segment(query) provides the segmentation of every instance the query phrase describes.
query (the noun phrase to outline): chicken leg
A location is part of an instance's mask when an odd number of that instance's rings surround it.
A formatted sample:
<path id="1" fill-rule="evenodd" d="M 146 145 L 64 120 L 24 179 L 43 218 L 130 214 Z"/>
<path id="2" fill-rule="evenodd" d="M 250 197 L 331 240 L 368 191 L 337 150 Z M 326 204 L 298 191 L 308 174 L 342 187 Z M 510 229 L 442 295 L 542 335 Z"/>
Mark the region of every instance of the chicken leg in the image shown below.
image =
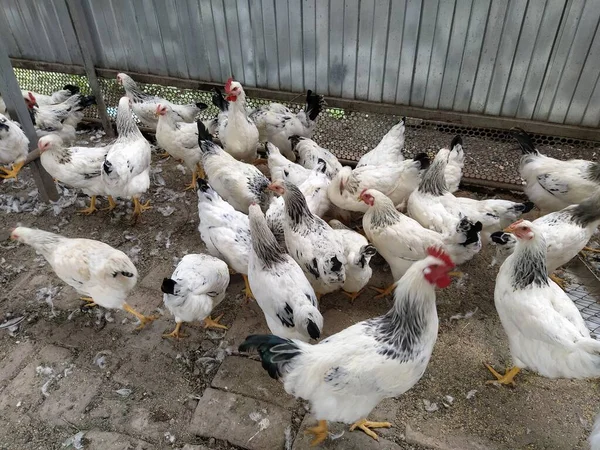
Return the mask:
<path id="1" fill-rule="evenodd" d="M 216 318 L 212 320 L 210 316 L 204 319 L 204 328 L 228 329 L 227 326 L 223 325 L 219 323 L 220 319 L 223 317 L 223 313 Z"/>
<path id="2" fill-rule="evenodd" d="M 196 181 L 198 176 L 198 172 L 196 168 L 193 171 L 192 176 L 192 180 L 190 184 L 188 185 L 186 185 L 185 190 L 187 190 L 196 189 L 197 185 L 197 183 Z"/>
<path id="3" fill-rule="evenodd" d="M 246 297 L 246 302 L 250 302 L 248 301 L 255 298 L 251 290 L 249 283 L 248 276 L 244 274 L 242 274 L 243 280 L 244 278 L 245 286 L 244 293 Z"/>
<path id="4" fill-rule="evenodd" d="M 586 251 L 596 253 L 600 253 L 600 248 L 596 248 L 585 246 L 582 250 L 582 251 Z"/>
<path id="5" fill-rule="evenodd" d="M 364 290 L 361 290 L 357 292 L 348 292 L 343 290 L 342 292 L 345 296 L 349 297 L 351 302 L 352 302 L 362 294 Z"/>
<path id="6" fill-rule="evenodd" d="M 84 306 L 89 307 L 93 307 L 97 306 L 97 305 L 93 299 L 93 298 L 83 296 L 85 297 L 80 297 L 80 300 L 87 302 Z"/>
<path id="7" fill-rule="evenodd" d="M 96 204 L 96 195 L 93 195 L 90 200 L 90 206 L 86 208 L 78 211 L 79 214 L 88 215 L 90 215 L 96 211 L 97 211 Z"/>
<path id="8" fill-rule="evenodd" d="M 313 447 L 321 443 L 327 438 L 328 434 L 328 424 L 326 420 L 319 420 L 317 426 L 313 427 L 307 428 L 304 433 L 307 434 L 311 434 L 315 437 L 310 443 Z"/>
<path id="9" fill-rule="evenodd" d="M 134 214 L 133 212 L 134 218 L 140 217 L 139 216 L 145 211 L 151 209 L 150 202 L 150 200 L 143 204 L 139 201 L 139 197 L 135 196 L 137 197 L 133 197 L 134 207 Z"/>
<path id="10" fill-rule="evenodd" d="M 20 171 L 24 165 L 26 161 L 21 161 L 13 164 L 11 169 L 4 167 L 0 167 L 0 170 L 5 173 L 4 174 L 0 174 L 0 178 L 7 179 L 13 178 L 17 179 L 17 176 Z"/>
<path id="11" fill-rule="evenodd" d="M 102 208 L 101 211 L 112 211 L 115 207 L 116 209 L 117 204 L 113 198 L 112 196 L 108 196 L 107 199 L 109 203 L 109 206 L 105 208 Z"/>
<path id="12" fill-rule="evenodd" d="M 378 441 L 379 436 L 369 428 L 389 428 L 393 425 L 389 422 L 371 422 L 366 419 L 361 419 L 353 424 L 348 431 L 353 431 L 357 428 L 364 432 L 373 439 Z"/>
<path id="13" fill-rule="evenodd" d="M 130 306 L 126 303 L 122 306 L 125 311 L 130 313 L 134 315 L 141 322 L 140 325 L 135 329 L 139 330 L 143 328 L 149 323 L 159 318 L 157 317 L 159 316 L 145 316 L 135 310 Z"/>
<path id="14" fill-rule="evenodd" d="M 496 371 L 493 367 L 488 364 L 485 364 L 486 368 L 496 377 L 496 380 L 487 380 L 485 384 L 491 384 L 498 383 L 503 385 L 507 385 L 509 384 L 513 386 L 515 385 L 514 378 L 520 371 L 520 368 L 515 366 L 509 369 L 507 369 L 504 375 L 502 375 Z"/>
<path id="15" fill-rule="evenodd" d="M 549 278 L 553 281 L 563 290 L 565 290 L 567 285 L 567 281 L 563 279 L 557 275 L 553 273 L 549 275 Z"/>
<path id="16" fill-rule="evenodd" d="M 206 176 L 205 172 L 201 164 L 199 162 L 197 165 L 197 176 L 204 179 Z"/>
<path id="17" fill-rule="evenodd" d="M 170 333 L 161 335 L 164 338 L 171 337 L 177 339 L 184 338 L 182 337 L 187 337 L 187 335 L 180 332 L 181 326 L 182 326 L 182 322 L 177 322 L 176 325 L 175 329 Z"/>
<path id="18" fill-rule="evenodd" d="M 385 297 L 389 295 L 394 291 L 396 283 L 392 283 L 392 284 L 383 289 L 375 287 L 370 288 L 380 293 L 379 294 L 373 298 L 377 299 Z"/>

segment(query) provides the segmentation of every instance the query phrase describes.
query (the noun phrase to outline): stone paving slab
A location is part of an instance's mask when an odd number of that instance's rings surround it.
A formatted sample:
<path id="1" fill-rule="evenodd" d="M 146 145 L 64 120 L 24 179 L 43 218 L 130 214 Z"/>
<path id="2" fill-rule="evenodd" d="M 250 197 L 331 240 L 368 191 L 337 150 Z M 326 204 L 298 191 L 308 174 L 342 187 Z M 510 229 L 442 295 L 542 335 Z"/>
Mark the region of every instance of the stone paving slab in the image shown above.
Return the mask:
<path id="1" fill-rule="evenodd" d="M 422 446 L 436 450 L 494 450 L 500 448 L 495 445 L 472 437 L 454 435 L 446 435 L 442 438 L 429 436 L 414 429 L 408 424 L 406 424 L 404 434 L 407 443 Z"/>
<path id="2" fill-rule="evenodd" d="M 162 305 L 163 297 L 162 293 L 159 291 L 138 287 L 130 294 L 126 301 L 134 309 L 144 315 L 152 315 L 155 309 Z M 126 315 L 130 320 L 135 321 L 136 319 L 132 314 L 123 312 L 122 314 Z M 151 324 L 146 327 L 150 328 L 152 324 Z"/>
<path id="3" fill-rule="evenodd" d="M 2 385 L 16 375 L 26 359 L 34 353 L 34 345 L 30 342 L 26 341 L 15 345 L 2 361 L 0 361 L 0 387 Z"/>
<path id="4" fill-rule="evenodd" d="M 143 279 L 139 282 L 138 286 L 147 289 L 160 292 L 161 300 L 162 298 L 161 286 L 164 278 L 170 278 L 174 270 L 175 270 L 171 263 L 167 262 L 164 262 L 153 267 Z"/>
<path id="5" fill-rule="evenodd" d="M 284 391 L 282 383 L 269 377 L 267 373 L 262 367 L 261 363 L 244 357 L 230 356 L 224 360 L 219 369 L 212 382 L 212 386 L 226 391 L 247 396 L 260 400 L 269 402 L 285 408 L 292 409 L 296 403 L 295 398 Z"/>
<path id="6" fill-rule="evenodd" d="M 111 432 L 107 432 L 95 430 L 85 432 L 84 436 L 85 446 L 84 445 L 85 450 L 152 450 L 159 447 L 157 447 L 147 442 L 123 434 Z"/>
<path id="7" fill-rule="evenodd" d="M 236 348 L 245 340 L 248 335 L 255 334 L 271 334 L 266 324 L 263 312 L 255 301 L 251 301 L 250 303 L 241 305 L 235 321 L 226 333 L 226 339 Z"/>
<path id="8" fill-rule="evenodd" d="M 197 435 L 224 440 L 241 447 L 250 450 L 283 449 L 285 444 L 285 429 L 290 426 L 292 413 L 273 404 L 210 388 L 207 388 L 199 402 L 189 427 L 190 431 Z"/>

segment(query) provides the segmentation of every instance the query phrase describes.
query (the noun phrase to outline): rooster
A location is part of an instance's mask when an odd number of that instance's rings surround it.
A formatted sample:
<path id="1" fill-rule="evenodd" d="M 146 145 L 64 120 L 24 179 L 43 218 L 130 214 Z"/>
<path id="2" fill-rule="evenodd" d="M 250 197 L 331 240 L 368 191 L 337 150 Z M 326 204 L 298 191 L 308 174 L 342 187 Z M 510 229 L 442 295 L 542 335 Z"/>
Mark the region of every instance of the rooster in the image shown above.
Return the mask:
<path id="1" fill-rule="evenodd" d="M 547 261 L 547 244 L 542 232 L 535 224 L 525 220 L 519 220 L 508 227 L 507 231 L 513 233 L 518 241 L 514 253 L 507 258 L 500 268 L 496 281 L 494 297 L 496 309 L 508 338 L 514 366 L 503 374 L 498 373 L 491 366 L 486 365 L 500 384 L 514 384 L 514 377 L 524 368 L 534 371 L 545 377 L 552 378 L 600 378 L 600 342 L 592 338 L 579 311 L 571 299 L 558 285 L 548 278 Z"/>
<path id="2" fill-rule="evenodd" d="M 321 147 L 311 139 L 294 135 L 289 138 L 292 145 L 292 150 L 295 154 L 297 163 L 308 169 L 314 169 L 318 164 L 319 159 L 325 160 L 327 167 L 326 175 L 331 179 L 342 169 L 342 166 L 338 159 L 328 150 Z"/>
<path id="3" fill-rule="evenodd" d="M 263 142 L 271 142 L 282 152 L 285 157 L 294 162 L 295 157 L 289 137 L 295 135 L 308 138 L 312 138 L 314 132 L 317 124 L 317 119 L 325 104 L 324 97 L 316 94 L 308 89 L 306 97 L 306 103 L 303 109 L 296 114 L 292 113 L 287 107 L 278 103 L 272 103 L 262 106 L 251 112 L 249 117 L 256 125 L 259 132 L 259 140 Z"/>
<path id="4" fill-rule="evenodd" d="M 0 178 L 7 179 L 12 178 L 16 179 L 18 174 L 24 165 L 29 151 L 28 147 L 29 141 L 19 124 L 9 119 L 0 113 L 0 164 L 7 166 L 5 167 L 0 167 Z M 7 167 L 12 164 L 12 168 Z"/>
<path id="5" fill-rule="evenodd" d="M 133 112 L 143 125 L 156 130 L 158 120 L 156 114 L 156 108 L 158 104 L 166 105 L 171 107 L 176 117 L 176 122 L 186 122 L 190 123 L 194 122 L 198 113 L 209 106 L 204 103 L 199 102 L 186 105 L 182 105 L 174 104 L 162 98 L 148 94 L 142 91 L 131 77 L 124 73 L 119 73 L 116 77 L 118 84 L 122 85 L 125 90 L 126 96 L 131 100 Z"/>
<path id="6" fill-rule="evenodd" d="M 543 155 L 535 148 L 530 136 L 524 131 L 518 128 L 513 128 L 510 132 L 520 145 L 523 154 L 520 164 L 520 174 L 526 183 L 524 190 L 527 196 L 543 213 L 547 213 L 560 210 L 574 204 L 580 203 L 593 193 L 600 191 L 600 163 L 583 160 L 573 160 L 563 161 Z"/>
<path id="7" fill-rule="evenodd" d="M 30 99 L 30 93 L 34 96 L 38 105 L 51 105 L 61 103 L 80 92 L 80 88 L 78 86 L 67 84 L 60 90 L 54 92 L 50 95 L 45 95 L 30 91 L 25 90 L 21 91 L 24 99 L 27 102 L 28 99 Z"/>
<path id="8" fill-rule="evenodd" d="M 474 223 L 463 217 L 457 224 L 455 229 L 450 232 L 442 234 L 423 227 L 415 220 L 397 211 L 392 201 L 379 191 L 370 189 L 362 192 L 360 198 L 369 208 L 363 217 L 363 228 L 367 237 L 390 266 L 394 281 L 400 279 L 413 264 L 425 257 L 427 249 L 432 246 L 443 248 L 451 257 L 455 263 L 459 265 L 473 258 L 481 249 L 481 242 L 480 233 L 482 226 L 480 222 Z M 380 293 L 379 298 L 388 295 L 393 291 L 394 283 L 384 289 L 375 289 Z"/>
<path id="9" fill-rule="evenodd" d="M 139 313 L 126 303 L 127 296 L 137 283 L 139 272 L 126 254 L 102 242 L 89 239 L 72 239 L 41 230 L 23 227 L 17 227 L 11 233 L 11 238 L 32 247 L 46 259 L 58 277 L 67 284 L 74 288 L 78 293 L 88 297 L 81 297 L 91 306 L 97 305 L 110 309 L 122 309 L 134 315 L 140 321 L 139 330 L 158 317 L 146 316 Z"/>
<path id="10" fill-rule="evenodd" d="M 392 426 L 390 422 L 369 422 L 366 417 L 383 399 L 397 397 L 410 389 L 418 382 L 425 372 L 437 338 L 438 326 L 435 287 L 446 288 L 451 282 L 448 273 L 454 265 L 449 256 L 440 250 L 431 248 L 424 259 L 414 263 L 398 283 L 394 296 L 394 305 L 387 314 L 358 323 L 329 337 L 316 345 L 270 335 L 250 335 L 239 347 L 240 351 L 258 350 L 263 366 L 272 378 L 282 380 L 285 390 L 290 394 L 309 401 L 312 413 L 318 421 L 318 426 L 306 430 L 315 437 L 311 445 L 317 445 L 328 437 L 328 421 L 335 421 L 351 424 L 350 432 L 358 428 L 377 441 L 378 435 L 370 429 Z"/>

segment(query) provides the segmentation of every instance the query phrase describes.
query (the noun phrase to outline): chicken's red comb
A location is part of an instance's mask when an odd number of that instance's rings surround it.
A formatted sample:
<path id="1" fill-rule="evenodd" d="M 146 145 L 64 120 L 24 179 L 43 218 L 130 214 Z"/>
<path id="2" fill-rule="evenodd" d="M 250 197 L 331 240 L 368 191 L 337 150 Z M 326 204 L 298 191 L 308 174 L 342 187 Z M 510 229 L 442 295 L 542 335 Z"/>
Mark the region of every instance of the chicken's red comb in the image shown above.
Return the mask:
<path id="1" fill-rule="evenodd" d="M 32 103 L 36 103 L 36 99 L 34 95 L 30 92 L 28 92 L 28 95 L 29 99 Z"/>
<path id="2" fill-rule="evenodd" d="M 368 189 L 369 188 L 365 188 L 365 190 L 364 188 L 360 194 L 359 198 L 363 198 L 362 197 Z"/>
<path id="3" fill-rule="evenodd" d="M 524 219 L 520 219 L 516 221 L 510 225 L 510 227 L 514 227 L 518 225 L 524 221 Z"/>
<path id="4" fill-rule="evenodd" d="M 226 93 L 229 94 L 230 94 L 231 86 L 232 81 L 233 83 L 233 79 L 231 76 L 227 81 L 224 88 Z"/>
<path id="5" fill-rule="evenodd" d="M 454 267 L 455 265 L 454 263 L 448 254 L 443 251 L 442 249 L 434 247 L 429 247 L 427 250 L 427 254 L 441 260 L 445 263 L 446 266 L 450 267 Z"/>

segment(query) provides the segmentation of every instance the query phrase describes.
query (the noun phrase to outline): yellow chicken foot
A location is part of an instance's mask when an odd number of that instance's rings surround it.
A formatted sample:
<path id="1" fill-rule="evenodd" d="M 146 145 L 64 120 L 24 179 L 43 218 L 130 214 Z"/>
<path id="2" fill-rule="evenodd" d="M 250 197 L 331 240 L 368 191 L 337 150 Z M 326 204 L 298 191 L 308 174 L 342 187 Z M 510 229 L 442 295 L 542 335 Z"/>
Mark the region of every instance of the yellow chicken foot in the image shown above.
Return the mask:
<path id="1" fill-rule="evenodd" d="M 393 425 L 389 422 L 371 422 L 366 419 L 361 419 L 353 424 L 348 431 L 353 431 L 357 428 L 363 431 L 369 436 L 374 439 L 378 441 L 379 436 L 369 428 L 389 428 Z"/>
<path id="2" fill-rule="evenodd" d="M 328 424 L 326 420 L 319 420 L 317 426 L 313 427 L 307 428 L 304 433 L 307 434 L 312 434 L 315 438 L 311 442 L 311 446 L 315 446 L 321 443 L 327 438 L 328 434 Z"/>
<path id="3" fill-rule="evenodd" d="M 586 251 L 596 253 L 600 253 L 600 248 L 587 247 L 587 246 L 583 248 L 582 251 Z"/>
<path id="4" fill-rule="evenodd" d="M 133 197 L 134 207 L 134 212 L 133 214 L 136 218 L 140 216 L 142 212 L 143 212 L 152 208 L 150 205 L 150 200 L 143 204 L 140 202 L 138 197 Z"/>
<path id="5" fill-rule="evenodd" d="M 549 275 L 549 278 L 557 284 L 561 289 L 565 290 L 567 286 L 567 281 L 566 281 L 553 273 Z"/>
<path id="6" fill-rule="evenodd" d="M 162 151 L 164 152 L 158 155 L 160 158 L 167 159 L 171 156 L 168 152 L 164 151 Z"/>
<path id="7" fill-rule="evenodd" d="M 142 314 L 136 311 L 131 307 L 127 304 L 125 303 L 123 307 L 124 310 L 134 315 L 141 322 L 140 325 L 135 330 L 139 330 L 143 328 L 149 323 L 159 318 L 157 317 L 159 316 L 145 316 Z"/>
<path id="8" fill-rule="evenodd" d="M 363 290 L 361 290 L 357 292 L 348 292 L 343 290 L 342 292 L 345 296 L 349 297 L 351 302 L 352 302 L 357 298 L 363 293 Z"/>
<path id="9" fill-rule="evenodd" d="M 179 339 L 185 337 L 187 337 L 187 335 L 180 332 L 181 326 L 182 326 L 182 322 L 177 322 L 175 328 L 172 332 L 167 334 L 163 334 L 162 337 L 165 338 L 171 337 L 172 338 Z"/>
<path id="10" fill-rule="evenodd" d="M 228 329 L 228 327 L 219 323 L 220 319 L 223 317 L 223 313 L 216 318 L 212 320 L 210 316 L 204 319 L 204 328 Z"/>
<path id="11" fill-rule="evenodd" d="M 112 196 L 108 196 L 107 199 L 109 203 L 109 206 L 105 208 L 101 208 L 101 211 L 112 211 L 115 207 L 116 209 L 117 204 L 113 198 Z"/>
<path id="12" fill-rule="evenodd" d="M 0 170 L 5 173 L 4 174 L 0 174 L 0 178 L 7 179 L 13 178 L 17 179 L 17 176 L 20 171 L 24 165 L 25 161 L 20 162 L 12 164 L 12 168 L 0 167 Z"/>
<path id="13" fill-rule="evenodd" d="M 491 384 L 498 383 L 504 385 L 509 385 L 515 386 L 514 377 L 520 372 L 520 368 L 516 367 L 512 367 L 511 369 L 507 369 L 504 375 L 502 375 L 496 371 L 493 367 L 488 364 L 485 364 L 486 368 L 495 376 L 497 380 L 487 380 L 485 384 Z"/>
<path id="14" fill-rule="evenodd" d="M 97 211 L 96 204 L 96 197 L 95 195 L 91 197 L 91 198 L 89 207 L 86 208 L 78 211 L 79 214 L 90 215 L 96 211 Z"/>
<path id="15" fill-rule="evenodd" d="M 94 300 L 90 297 L 87 297 L 83 296 L 85 297 L 80 297 L 80 300 L 87 302 L 86 307 L 93 307 L 97 306 L 97 305 Z"/>
<path id="16" fill-rule="evenodd" d="M 185 190 L 196 189 L 197 185 L 197 182 L 196 182 L 198 174 L 197 169 L 194 169 L 193 173 L 192 174 L 192 180 L 190 184 L 188 185 L 186 185 Z"/>
<path id="17" fill-rule="evenodd" d="M 394 291 L 395 287 L 395 283 L 393 283 L 384 289 L 379 288 L 375 287 L 370 288 L 380 293 L 379 294 L 373 298 L 377 299 L 385 297 L 389 295 Z"/>
<path id="18" fill-rule="evenodd" d="M 448 272 L 448 276 L 456 278 L 462 278 L 464 275 L 464 273 L 458 271 L 454 271 L 452 272 Z"/>
<path id="19" fill-rule="evenodd" d="M 204 179 L 206 176 L 205 172 L 201 164 L 197 164 L 197 170 L 196 168 L 197 176 Z"/>
<path id="20" fill-rule="evenodd" d="M 245 293 L 246 299 L 246 303 L 247 303 L 252 299 L 254 299 L 254 296 L 251 290 L 249 283 L 248 276 L 244 274 L 242 274 L 245 284 L 244 295 Z"/>

